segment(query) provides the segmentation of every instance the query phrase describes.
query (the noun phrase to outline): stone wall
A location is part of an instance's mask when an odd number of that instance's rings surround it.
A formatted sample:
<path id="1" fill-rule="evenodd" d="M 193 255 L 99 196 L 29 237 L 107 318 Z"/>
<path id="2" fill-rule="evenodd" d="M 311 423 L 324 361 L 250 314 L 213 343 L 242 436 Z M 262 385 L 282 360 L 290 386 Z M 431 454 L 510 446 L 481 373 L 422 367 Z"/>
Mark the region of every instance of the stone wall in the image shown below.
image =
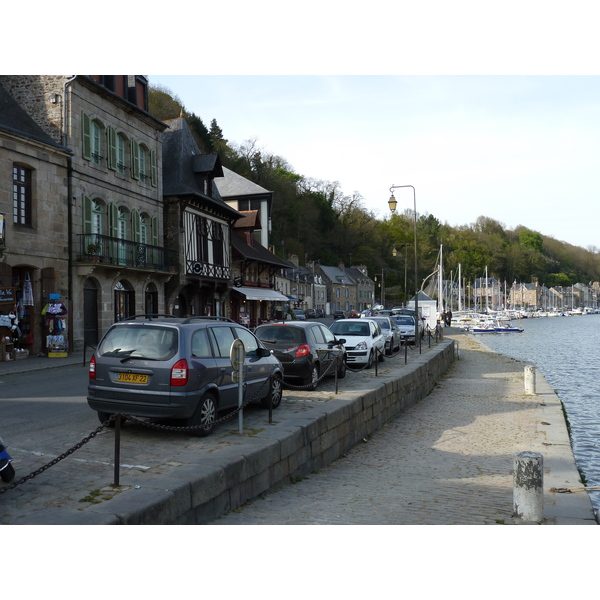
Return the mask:
<path id="1" fill-rule="evenodd" d="M 180 466 L 172 475 L 157 479 L 157 485 L 148 484 L 144 490 L 128 490 L 116 495 L 97 515 L 87 514 L 95 523 L 114 524 L 203 524 L 215 519 L 259 496 L 289 482 L 290 478 L 308 475 L 339 458 L 364 438 L 377 432 L 384 424 L 427 396 L 455 358 L 455 341 L 443 340 L 427 352 L 390 374 L 373 379 L 368 390 L 347 391 L 301 415 L 278 422 L 277 427 L 268 428 L 248 439 L 240 453 L 239 447 L 223 448 L 216 454 L 194 455 L 193 464 Z"/>

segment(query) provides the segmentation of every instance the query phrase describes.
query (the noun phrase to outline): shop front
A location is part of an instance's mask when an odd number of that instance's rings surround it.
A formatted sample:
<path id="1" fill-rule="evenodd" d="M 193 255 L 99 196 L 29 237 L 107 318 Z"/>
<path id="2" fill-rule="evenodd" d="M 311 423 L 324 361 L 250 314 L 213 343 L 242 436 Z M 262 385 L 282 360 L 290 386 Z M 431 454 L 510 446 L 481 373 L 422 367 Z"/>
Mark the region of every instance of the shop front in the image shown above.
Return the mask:
<path id="1" fill-rule="evenodd" d="M 231 306 L 231 316 L 235 321 L 252 329 L 260 324 L 264 322 L 282 318 L 288 302 L 288 298 L 275 290 L 267 288 L 244 286 L 232 288 L 232 293 L 230 298 Z"/>

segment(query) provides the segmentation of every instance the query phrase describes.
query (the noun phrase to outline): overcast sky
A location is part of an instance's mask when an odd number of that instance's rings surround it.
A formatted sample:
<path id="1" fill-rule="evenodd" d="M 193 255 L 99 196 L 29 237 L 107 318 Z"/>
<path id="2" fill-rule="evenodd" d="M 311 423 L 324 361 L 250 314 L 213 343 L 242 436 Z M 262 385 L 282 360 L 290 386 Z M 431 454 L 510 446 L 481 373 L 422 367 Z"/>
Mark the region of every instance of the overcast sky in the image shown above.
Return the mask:
<path id="1" fill-rule="evenodd" d="M 329 76 L 291 76 L 150 75 L 150 83 L 165 85 L 209 127 L 214 117 L 230 142 L 239 144 L 255 138 L 259 148 L 287 159 L 295 172 L 306 177 L 338 182 L 344 194 L 361 193 L 366 207 L 384 219 L 389 213 L 387 202 L 391 185 L 414 185 L 419 214 L 432 214 L 442 222 L 455 226 L 473 224 L 480 215 L 495 219 L 510 229 L 520 225 L 578 246 L 600 246 L 597 215 L 600 156 L 600 76 L 447 76 Z M 412 191 L 408 189 L 395 191 L 400 210 L 413 207 Z"/>

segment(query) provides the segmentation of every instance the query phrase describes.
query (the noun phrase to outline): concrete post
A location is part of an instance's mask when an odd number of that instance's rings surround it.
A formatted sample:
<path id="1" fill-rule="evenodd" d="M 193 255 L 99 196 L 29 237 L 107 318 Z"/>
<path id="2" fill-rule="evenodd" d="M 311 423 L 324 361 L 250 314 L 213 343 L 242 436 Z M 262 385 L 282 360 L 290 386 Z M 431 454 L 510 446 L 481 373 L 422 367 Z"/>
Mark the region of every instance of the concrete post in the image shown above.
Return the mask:
<path id="1" fill-rule="evenodd" d="M 543 458 L 541 454 L 529 451 L 524 451 L 514 454 L 514 478 L 513 505 L 514 511 L 513 516 L 524 521 L 539 522 L 543 521 Z"/>
<path id="2" fill-rule="evenodd" d="M 536 380 L 535 367 L 530 365 L 524 367 L 524 382 L 525 390 L 526 394 L 536 394 Z"/>

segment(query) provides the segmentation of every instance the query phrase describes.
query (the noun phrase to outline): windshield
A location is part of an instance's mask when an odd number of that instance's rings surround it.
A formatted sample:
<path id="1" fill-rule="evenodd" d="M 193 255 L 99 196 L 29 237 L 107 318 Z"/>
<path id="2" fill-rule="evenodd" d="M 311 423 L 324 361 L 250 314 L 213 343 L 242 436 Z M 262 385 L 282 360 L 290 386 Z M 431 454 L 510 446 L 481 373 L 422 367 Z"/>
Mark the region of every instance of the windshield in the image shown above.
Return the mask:
<path id="1" fill-rule="evenodd" d="M 125 359 L 130 358 L 156 360 L 165 360 L 174 355 L 178 345 L 178 333 L 176 328 L 133 324 L 112 327 L 102 341 L 98 348 L 97 353 L 101 356 Z"/>
<path id="2" fill-rule="evenodd" d="M 333 324 L 330 328 L 331 331 L 338 336 L 358 336 L 365 337 L 370 335 L 369 323 L 362 323 L 358 320 L 351 323 L 345 322 L 338 322 Z"/>
<path id="3" fill-rule="evenodd" d="M 414 319 L 411 317 L 395 317 L 394 319 L 398 325 L 414 325 Z"/>

